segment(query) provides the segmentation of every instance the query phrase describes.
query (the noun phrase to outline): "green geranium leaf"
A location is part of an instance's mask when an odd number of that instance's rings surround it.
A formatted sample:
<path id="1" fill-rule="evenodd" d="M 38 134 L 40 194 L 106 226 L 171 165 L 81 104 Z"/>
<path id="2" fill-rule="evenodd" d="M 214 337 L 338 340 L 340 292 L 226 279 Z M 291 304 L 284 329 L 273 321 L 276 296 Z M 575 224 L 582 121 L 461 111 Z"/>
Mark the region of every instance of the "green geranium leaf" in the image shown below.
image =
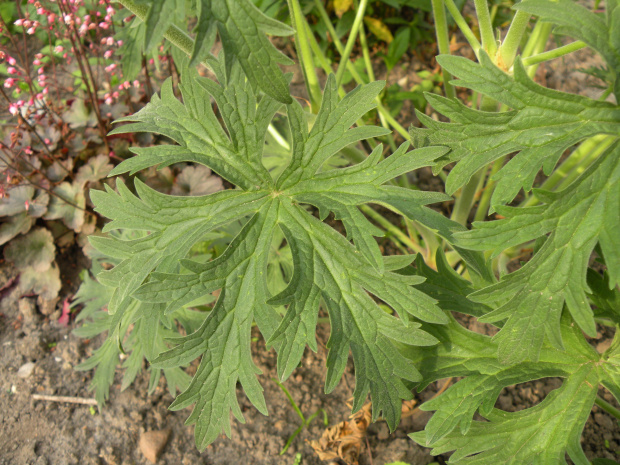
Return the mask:
<path id="1" fill-rule="evenodd" d="M 156 96 L 140 113 L 121 120 L 133 123 L 119 128 L 115 132 L 147 131 L 162 134 L 179 143 L 134 150 L 138 156 L 121 163 L 112 174 L 188 160 L 207 166 L 238 187 L 204 196 L 178 197 L 159 194 L 136 180 L 136 196 L 120 181 L 118 191 L 92 192 L 91 196 L 97 211 L 112 219 L 103 230 L 124 228 L 150 231 L 149 235 L 129 241 L 102 237 L 90 238 L 97 249 L 120 260 L 114 268 L 98 275 L 101 283 L 113 289 L 108 312 L 121 320 L 133 298 L 167 316 L 219 289 L 216 305 L 196 331 L 171 342 L 176 346 L 153 361 L 154 366 L 165 370 L 182 366 L 201 356 L 201 364 L 187 389 L 175 401 L 171 408 L 180 409 L 196 404 L 188 421 L 196 423 L 196 443 L 202 450 L 223 431 L 230 432 L 230 412 L 243 419 L 236 398 L 236 382 L 240 382 L 247 396 L 262 413 L 267 411 L 250 353 L 251 325 L 256 322 L 266 341 L 278 351 L 278 372 L 281 379 L 287 378 L 299 363 L 306 345 L 316 350 L 315 331 L 320 301 L 324 302 L 331 320 L 326 391 L 334 390 L 342 375 L 351 349 L 356 367 L 355 411 L 360 409 L 370 391 L 374 418 L 382 414 L 391 429 L 400 421 L 401 399 L 412 398 L 405 382 L 421 380 L 418 371 L 396 349 L 396 343 L 427 346 L 436 343 L 436 339 L 420 329 L 420 321 L 444 324 L 449 320 L 430 298 L 416 288 L 425 278 L 394 273 L 392 260 L 381 260 L 374 237 L 380 233 L 359 211 L 360 204 L 377 203 L 412 217 L 431 211 L 424 205 L 447 199 L 444 194 L 426 193 L 383 185 L 395 177 L 428 164 L 445 153 L 445 148 L 431 148 L 410 152 L 407 143 L 383 161 L 380 147 L 355 167 L 322 169 L 330 158 L 350 144 L 386 133 L 383 128 L 351 126 L 372 107 L 384 83 L 375 83 L 357 88 L 339 101 L 334 76 L 328 77 L 322 106 L 311 128 L 300 105 L 293 101 L 286 109 L 293 138 L 291 161 L 275 180 L 263 164 L 262 155 L 267 127 L 281 103 L 267 94 L 259 99 L 236 63 L 228 71 L 218 59 L 211 59 L 220 83 L 197 77 L 195 71 L 185 68 L 182 74 L 183 104 L 173 96 L 170 80 L 163 85 L 161 98 Z M 222 255 L 208 262 L 184 260 L 191 248 L 211 231 L 233 221 L 249 219 Z M 294 264 L 291 280 L 279 294 L 273 296 L 267 288 L 267 263 L 273 236 L 284 233 Z M 317 206 L 323 219 L 330 210 L 344 222 L 350 241 L 308 212 L 303 203 Z M 400 320 L 382 310 L 369 293 L 382 300 L 398 314 Z M 212 96 L 227 130 L 222 127 L 211 107 Z M 275 310 L 281 305 L 287 306 L 283 319 Z"/>

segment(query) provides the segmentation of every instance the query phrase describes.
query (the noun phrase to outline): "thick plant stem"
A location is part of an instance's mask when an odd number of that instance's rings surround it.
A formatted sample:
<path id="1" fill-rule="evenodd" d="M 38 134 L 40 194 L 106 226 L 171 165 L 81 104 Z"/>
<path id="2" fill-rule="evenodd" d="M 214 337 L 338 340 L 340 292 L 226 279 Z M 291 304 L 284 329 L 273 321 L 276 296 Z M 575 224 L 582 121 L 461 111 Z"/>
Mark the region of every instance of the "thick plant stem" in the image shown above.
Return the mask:
<path id="1" fill-rule="evenodd" d="M 519 9 L 514 16 L 507 34 L 499 49 L 498 58 L 498 65 L 505 70 L 509 70 L 513 64 L 520 44 L 529 23 L 531 15 Z"/>
<path id="2" fill-rule="evenodd" d="M 295 28 L 295 44 L 301 64 L 307 89 L 310 99 L 312 112 L 316 114 L 318 112 L 322 98 L 322 94 L 314 62 L 310 44 L 307 35 L 307 31 L 304 24 L 304 16 L 298 0 L 288 0 L 291 19 Z"/>
<path id="3" fill-rule="evenodd" d="M 477 57 L 478 56 L 481 45 L 480 43 L 455 4 L 453 0 L 444 0 L 446 8 L 447 8 L 457 25 L 472 48 Z"/>
<path id="4" fill-rule="evenodd" d="M 527 58 L 523 59 L 523 65 L 526 67 L 532 66 L 547 61 L 567 55 L 583 48 L 587 47 L 587 44 L 581 41 L 576 41 L 571 43 L 546 52 L 541 53 L 531 56 Z"/>
<path id="5" fill-rule="evenodd" d="M 361 0 L 354 22 L 350 31 L 349 36 L 336 73 L 336 81 L 339 86 L 341 84 L 345 69 L 351 53 L 356 41 L 357 35 L 360 29 L 368 2 L 368 0 Z"/>
<path id="6" fill-rule="evenodd" d="M 451 217 L 451 219 L 465 226 L 467 223 L 471 209 L 475 201 L 476 194 L 481 186 L 486 172 L 486 168 L 483 168 L 473 175 L 470 180 L 461 190 L 460 194 L 456 199 Z"/>
<path id="7" fill-rule="evenodd" d="M 475 7 L 480 29 L 482 43 L 482 47 L 492 59 L 495 57 L 497 50 L 497 44 L 495 38 L 487 0 L 474 0 Z"/>
<path id="8" fill-rule="evenodd" d="M 620 420 L 620 410 L 616 408 L 612 405 L 600 397 L 597 396 L 595 400 L 595 404 L 603 410 L 615 417 L 616 419 Z"/>
<path id="9" fill-rule="evenodd" d="M 439 54 L 450 54 L 449 35 L 446 15 L 443 0 L 432 0 L 433 16 L 434 18 Z M 443 70 L 443 79 L 444 89 L 446 97 L 453 99 L 455 98 L 455 92 L 454 88 L 450 82 L 452 75 L 445 70 Z"/>

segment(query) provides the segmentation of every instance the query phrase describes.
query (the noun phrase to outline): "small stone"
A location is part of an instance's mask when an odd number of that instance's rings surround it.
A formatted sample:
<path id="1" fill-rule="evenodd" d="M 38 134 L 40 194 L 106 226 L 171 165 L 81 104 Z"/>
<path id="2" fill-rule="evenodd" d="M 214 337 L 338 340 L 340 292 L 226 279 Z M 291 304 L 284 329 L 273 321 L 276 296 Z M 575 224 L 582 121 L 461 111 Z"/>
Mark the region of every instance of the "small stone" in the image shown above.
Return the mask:
<path id="1" fill-rule="evenodd" d="M 385 440 L 389 438 L 389 430 L 386 424 L 381 422 L 378 426 L 378 432 L 377 436 L 379 440 Z"/>
<path id="2" fill-rule="evenodd" d="M 36 364 L 32 362 L 28 362 L 23 365 L 18 369 L 17 374 L 18 377 L 24 379 L 29 377 L 32 373 L 34 369 L 35 365 Z"/>
<path id="3" fill-rule="evenodd" d="M 612 430 L 614 429 L 614 425 L 612 420 L 609 416 L 602 413 L 597 413 L 593 416 L 597 424 L 601 426 L 605 429 L 608 430 Z"/>
<path id="4" fill-rule="evenodd" d="M 284 427 L 284 422 L 281 420 L 277 421 L 276 421 L 274 425 L 274 429 L 278 431 L 282 431 Z"/>
<path id="5" fill-rule="evenodd" d="M 167 443 L 171 433 L 171 428 L 165 428 L 167 429 L 149 431 L 142 434 L 139 441 L 139 447 L 144 456 L 152 463 L 156 463 L 157 460 L 160 454 Z"/>
<path id="6" fill-rule="evenodd" d="M 34 299 L 25 297 L 18 301 L 19 311 L 23 318 L 24 323 L 28 324 L 36 321 L 37 316 L 36 307 Z"/>
<path id="7" fill-rule="evenodd" d="M 39 295 L 37 302 L 39 307 L 39 311 L 44 315 L 49 316 L 56 311 L 56 305 L 59 301 L 59 297 L 52 299 L 43 299 Z M 59 317 L 61 312 L 57 312 Z"/>

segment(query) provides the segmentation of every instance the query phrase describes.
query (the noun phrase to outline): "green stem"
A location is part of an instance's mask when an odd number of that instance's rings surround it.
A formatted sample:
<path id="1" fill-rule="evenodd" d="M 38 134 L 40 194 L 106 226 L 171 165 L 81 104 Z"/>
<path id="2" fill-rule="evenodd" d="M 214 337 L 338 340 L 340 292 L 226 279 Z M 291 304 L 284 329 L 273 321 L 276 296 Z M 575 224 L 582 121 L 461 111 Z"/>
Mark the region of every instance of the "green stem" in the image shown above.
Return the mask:
<path id="1" fill-rule="evenodd" d="M 546 52 L 541 53 L 528 57 L 523 60 L 523 65 L 527 67 L 531 66 L 547 61 L 564 56 L 568 54 L 584 48 L 588 45 L 581 41 L 576 41 L 571 43 Z"/>
<path id="2" fill-rule="evenodd" d="M 369 78 L 369 82 L 374 82 L 375 78 L 374 71 L 372 67 L 371 59 L 368 45 L 364 26 L 362 23 L 360 26 L 360 43 L 362 47 L 363 56 L 365 67 L 367 73 Z M 391 133 L 386 136 L 389 144 L 392 151 L 396 151 L 397 149 L 394 139 Z M 379 111 L 378 114 L 380 119 L 381 125 L 387 129 L 389 129 L 389 125 L 387 121 L 383 115 Z M 357 8 L 357 0 L 354 3 Z"/>
<path id="3" fill-rule="evenodd" d="M 551 33 L 552 25 L 549 23 L 538 20 L 526 44 L 522 53 L 522 56 L 526 58 L 543 52 Z M 537 65 L 533 65 L 527 68 L 527 73 L 529 77 L 533 79 L 539 66 Z"/>
<path id="4" fill-rule="evenodd" d="M 600 397 L 598 395 L 595 399 L 595 404 L 603 410 L 615 417 L 618 420 L 620 420 L 620 410 L 615 407 Z"/>
<path id="5" fill-rule="evenodd" d="M 486 172 L 486 168 L 483 168 L 473 175 L 469 181 L 461 190 L 460 195 L 456 198 L 453 211 L 451 217 L 452 220 L 466 226 L 471 209 L 475 202 L 475 196 L 483 181 Z"/>
<path id="6" fill-rule="evenodd" d="M 481 45 L 480 43 L 462 15 L 459 9 L 455 4 L 453 0 L 444 0 L 445 5 L 448 10 L 459 28 L 477 56 L 478 56 Z"/>
<path id="7" fill-rule="evenodd" d="M 372 219 L 388 232 L 401 242 L 405 246 L 417 253 L 425 254 L 425 250 L 420 245 L 413 242 L 406 234 L 401 231 L 401 229 L 395 226 L 380 214 L 370 207 L 366 205 L 361 205 L 360 210 Z"/>
<path id="8" fill-rule="evenodd" d="M 511 68 L 513 64 L 520 44 L 524 34 L 528 26 L 531 15 L 519 9 L 514 16 L 507 34 L 499 49 L 499 61 L 501 64 L 503 69 L 507 70 Z"/>
<path id="9" fill-rule="evenodd" d="M 495 38 L 487 1 L 488 0 L 474 0 L 481 36 L 482 43 L 482 47 L 492 59 L 495 57 L 497 50 L 497 44 Z"/>
<path id="10" fill-rule="evenodd" d="M 450 54 L 449 38 L 449 34 L 446 15 L 444 5 L 442 0 L 432 0 L 433 14 L 435 25 L 439 54 Z M 446 96 L 451 99 L 455 99 L 455 92 L 454 88 L 450 82 L 452 78 L 451 74 L 444 70 L 443 71 L 443 83 Z"/>
<path id="11" fill-rule="evenodd" d="M 491 198 L 495 188 L 497 182 L 491 179 L 503 166 L 506 157 L 502 157 L 495 161 L 488 176 L 488 181 L 484 189 L 475 214 L 474 221 L 483 221 L 486 217 L 488 213 L 490 205 Z"/>
<path id="12" fill-rule="evenodd" d="M 304 23 L 304 16 L 298 0 L 288 0 L 291 19 L 295 28 L 295 44 L 304 76 L 307 89 L 311 103 L 312 112 L 316 114 L 318 112 L 322 98 L 322 94 L 309 42 L 306 29 Z"/>
<path id="13" fill-rule="evenodd" d="M 351 29 L 349 35 L 345 48 L 340 60 L 336 75 L 336 81 L 339 86 L 342 82 L 342 79 L 351 53 L 356 41 L 359 30 L 364 17 L 365 11 L 369 0 L 361 0 Z"/>

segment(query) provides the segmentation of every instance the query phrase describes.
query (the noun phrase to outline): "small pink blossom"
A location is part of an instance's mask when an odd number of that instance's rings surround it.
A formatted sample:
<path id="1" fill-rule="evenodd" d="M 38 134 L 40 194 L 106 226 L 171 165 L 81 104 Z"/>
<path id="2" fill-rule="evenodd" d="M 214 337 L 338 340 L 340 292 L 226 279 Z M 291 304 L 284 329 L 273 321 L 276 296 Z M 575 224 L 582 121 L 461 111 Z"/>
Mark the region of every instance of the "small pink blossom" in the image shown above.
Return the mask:
<path id="1" fill-rule="evenodd" d="M 29 202 L 27 199 L 24 203 L 26 211 L 30 210 L 29 209 Z"/>
<path id="2" fill-rule="evenodd" d="M 105 30 L 107 30 L 109 28 L 109 24 L 105 22 L 100 22 L 99 25 L 99 27 Z"/>
<path id="3" fill-rule="evenodd" d="M 64 51 L 64 47 L 59 45 L 54 48 L 55 53 L 58 53 L 59 54 L 63 52 Z"/>
<path id="4" fill-rule="evenodd" d="M 104 52 L 104 58 L 108 59 L 113 55 L 113 51 L 111 50 L 107 50 L 109 51 Z"/>
<path id="5" fill-rule="evenodd" d="M 105 67 L 105 71 L 108 72 L 110 72 L 114 70 L 115 69 L 117 65 L 116 64 L 112 64 Z"/>
<path id="6" fill-rule="evenodd" d="M 7 60 L 10 65 L 14 66 L 16 65 L 16 61 L 15 58 L 11 57 L 9 57 L 8 60 Z"/>
<path id="7" fill-rule="evenodd" d="M 23 19 L 19 19 L 14 22 L 15 27 L 16 26 L 22 26 L 24 21 Z"/>
<path id="8" fill-rule="evenodd" d="M 5 88 L 11 88 L 14 84 L 16 81 L 17 80 L 13 78 L 9 78 L 5 80 L 4 85 Z"/>
<path id="9" fill-rule="evenodd" d="M 7 68 L 7 73 L 11 75 L 13 74 L 17 74 L 17 72 L 16 68 L 15 68 L 11 66 Z"/>
<path id="10" fill-rule="evenodd" d="M 27 31 L 26 30 L 27 34 L 31 35 L 35 33 L 36 32 L 36 28 L 35 27 L 30 27 Z"/>
<path id="11" fill-rule="evenodd" d="M 40 76 L 41 75 L 44 73 L 44 68 L 42 67 L 38 69 L 37 72 Z"/>
<path id="12" fill-rule="evenodd" d="M 42 63 L 39 59 L 36 59 L 33 61 L 33 65 L 36 66 L 40 66 Z"/>
<path id="13" fill-rule="evenodd" d="M 14 103 L 13 103 L 9 105 L 9 111 L 13 116 L 17 115 L 18 111 L 18 108 L 16 104 Z"/>
<path id="14" fill-rule="evenodd" d="M 112 105 L 113 104 L 113 100 L 110 96 L 103 101 L 108 105 Z"/>

